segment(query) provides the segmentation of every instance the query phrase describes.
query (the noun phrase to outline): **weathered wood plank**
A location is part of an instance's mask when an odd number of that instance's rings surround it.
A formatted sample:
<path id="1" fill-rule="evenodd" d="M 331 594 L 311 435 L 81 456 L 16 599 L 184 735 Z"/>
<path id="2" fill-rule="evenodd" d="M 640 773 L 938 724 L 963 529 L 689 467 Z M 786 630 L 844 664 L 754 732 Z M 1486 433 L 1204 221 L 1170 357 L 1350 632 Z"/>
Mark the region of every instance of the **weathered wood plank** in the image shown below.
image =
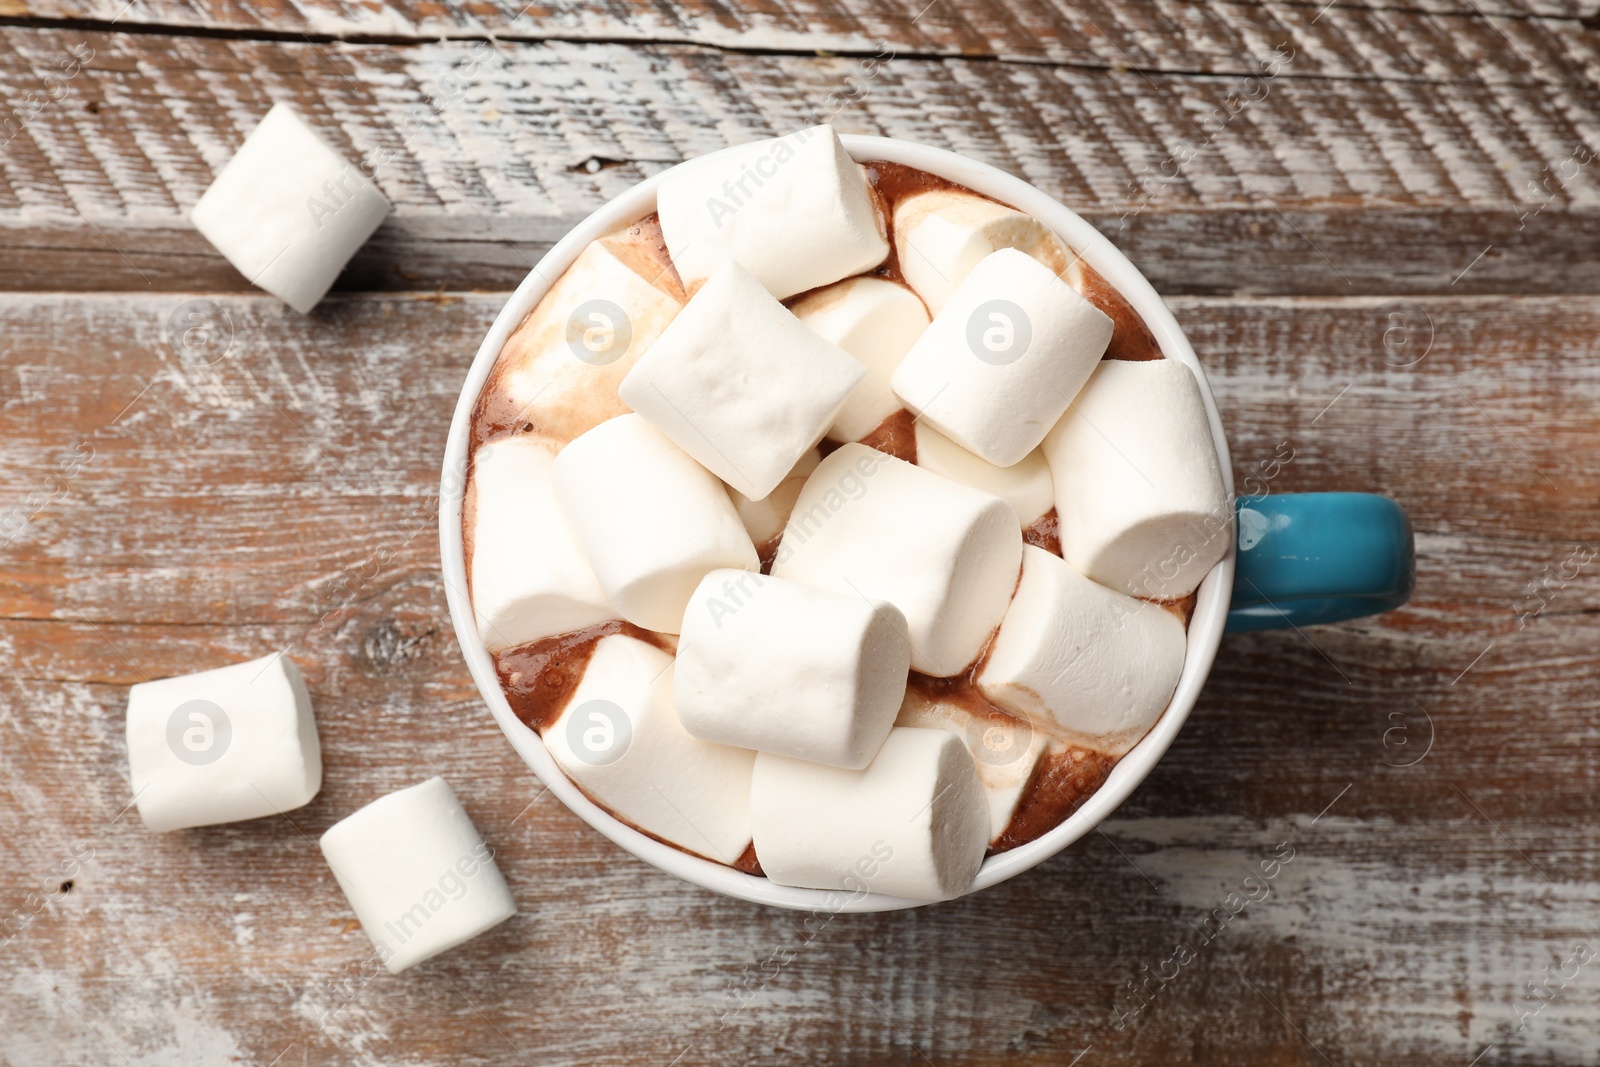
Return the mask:
<path id="1" fill-rule="evenodd" d="M 1600 214 L 1552 209 L 1534 215 L 1475 209 L 1277 209 L 1259 208 L 1150 209 L 1135 215 L 1081 206 L 1078 211 L 1116 242 L 1163 294 L 1381 294 L 1392 295 L 1600 292 L 1600 262 L 1592 252 L 1600 243 Z M 10 253 L 0 265 L 0 291 L 68 291 L 249 292 L 248 283 L 191 228 L 151 227 L 101 219 L 94 227 L 0 223 L 0 240 Z M 552 219 L 410 214 L 389 219 L 353 260 L 334 287 L 339 292 L 399 292 L 512 289 L 581 215 Z"/>
<path id="2" fill-rule="evenodd" d="M 1600 874 L 1591 815 L 1600 775 L 1589 758 L 1600 664 L 1600 591 L 1591 566 L 1554 581 L 1575 547 L 1600 535 L 1594 411 L 1600 406 L 1600 299 L 1175 299 L 1174 306 L 1205 360 L 1229 425 L 1240 479 L 1293 449 L 1266 489 L 1381 489 L 1407 504 L 1419 529 L 1418 599 L 1399 613 L 1331 628 L 1228 638 L 1201 706 L 1161 767 L 1110 824 L 1040 870 L 976 898 L 912 914 L 814 920 L 714 898 L 630 861 L 540 791 L 488 719 L 461 665 L 444 611 L 430 512 L 446 421 L 472 352 L 504 294 L 335 298 L 309 319 L 259 296 L 0 295 L 0 517 L 6 528 L 0 553 L 0 848 L 0 984 L 6 1004 L 0 1061 L 26 1063 L 578 1064 L 809 1062 L 1032 1064 L 1156 1062 L 1442 1062 L 1547 1063 L 1583 1061 L 1600 1020 L 1587 969 L 1539 1003 L 1525 989 L 1595 933 Z M 313 805 L 280 819 L 152 837 L 129 815 L 122 717 L 128 683 L 285 649 L 306 670 L 322 730 L 327 784 Z M 434 772 L 448 775 L 498 852 L 524 913 L 493 933 L 397 979 L 369 975 L 369 949 L 316 850 L 315 835 L 361 803 Z M 1281 842 L 1295 850 L 1260 901 L 1223 923 L 1215 914 Z M 1132 992 L 1186 943 L 1196 955 L 1143 1001 Z"/>
<path id="3" fill-rule="evenodd" d="M 1524 43 L 1540 31 L 1517 24 L 1540 19 L 1579 20 L 1596 14 L 1595 0 L 1419 0 L 1351 0 L 1286 3 L 1270 0 L 1196 4 L 1173 0 L 1084 0 L 1006 0 L 1002 2 L 900 0 L 888 4 L 851 0 L 741 4 L 710 0 L 642 5 L 591 2 L 431 4 L 405 0 L 373 5 L 341 0 L 294 0 L 293 4 L 238 0 L 199 4 L 184 0 L 7 0 L 0 15 L 53 22 L 101 22 L 129 28 L 290 34 L 385 41 L 493 36 L 501 40 L 599 40 L 706 45 L 729 49 L 879 53 L 886 45 L 901 54 L 991 56 L 1038 61 L 1145 67 L 1169 65 L 1179 56 L 1202 56 L 1202 62 L 1239 62 L 1262 36 L 1328 23 L 1324 43 L 1372 19 L 1392 27 L 1432 25 L 1452 31 L 1504 33 Z M 1410 62 L 1432 62 L 1413 34 L 1401 28 L 1394 42 Z M 1461 26 L 1461 19 L 1483 24 L 1474 29 Z"/>
<path id="4" fill-rule="evenodd" d="M 51 871 L 79 840 L 96 849 L 68 892 L 17 934 L 4 961 L 14 1012 L 4 1045 L 17 1062 L 105 1063 L 107 1041 L 126 1055 L 175 1064 L 250 1062 L 345 1063 L 663 1063 L 689 1048 L 695 1062 L 723 1064 L 821 1057 L 880 1063 L 1064 1063 L 1091 1044 L 1098 1062 L 1322 1062 L 1466 1062 L 1493 1041 L 1501 1062 L 1574 1062 L 1583 1056 L 1595 1022 L 1593 1003 L 1576 984 L 1518 1033 L 1514 1011 L 1526 981 L 1591 934 L 1593 862 L 1562 852 L 1558 826 L 1509 816 L 1515 800 L 1465 783 L 1469 799 L 1511 836 L 1507 845 L 1427 762 L 1406 774 L 1307 742 L 1288 755 L 1325 776 L 1266 820 L 1216 811 L 1185 768 L 1164 769 L 1106 830 L 1041 870 L 977 899 L 913 916 L 837 917 L 808 941 L 793 917 L 717 900 L 624 862 L 548 800 L 512 823 L 529 792 L 498 740 L 469 730 L 406 758 L 452 774 L 523 899 L 524 914 L 490 935 L 399 979 L 361 980 L 367 950 L 311 843 L 278 821 L 154 838 L 75 799 L 49 806 L 12 862 L 23 871 Z M 397 753 L 365 747 L 345 752 L 344 778 L 295 820 L 310 837 L 354 803 L 418 776 L 384 766 Z M 1197 931 L 1281 841 L 1296 850 L 1262 899 L 1204 942 Z M 1198 956 L 1121 1032 L 1113 1021 L 1133 1003 L 1124 984 L 1142 979 L 1187 942 Z M 60 706 L 116 723 L 118 692 L 74 688 Z M 1383 818 L 1369 809 L 1374 797 L 1426 806 L 1434 820 Z M 1227 743 L 1208 752 L 1260 772 L 1283 768 L 1286 755 L 1237 754 Z M 1311 821 L 1353 780 L 1330 814 Z M 417 707 L 412 722 L 448 709 Z M 59 959 L 84 963 L 63 975 Z"/>
<path id="5" fill-rule="evenodd" d="M 1433 292 L 1600 290 L 1600 268 L 1592 257 L 1600 199 L 1590 140 L 1600 124 L 1600 102 L 1584 79 L 1600 73 L 1589 30 L 1561 38 L 1568 74 L 1499 84 L 1392 80 L 1359 54 L 1361 76 L 1323 76 L 1298 60 L 1254 91 L 1238 78 L 1106 72 L 966 60 L 895 59 L 864 78 L 860 60 L 720 53 L 711 49 L 554 43 L 495 48 L 471 42 L 355 46 L 114 35 L 9 28 L 0 32 L 0 92 L 21 101 L 81 45 L 94 56 L 28 119 L 0 159 L 0 224 L 16 253 L 0 271 L 5 288 L 229 288 L 243 283 L 186 225 L 184 214 L 272 100 L 289 100 L 353 158 L 370 160 L 397 210 L 343 284 L 367 289 L 505 287 L 570 223 L 633 182 L 687 156 L 810 121 L 833 95 L 840 127 L 947 146 L 1009 169 L 1061 198 L 1125 242 L 1167 292 Z M 1489 41 L 1452 59 L 1487 71 L 1512 50 Z"/>
<path id="6" fill-rule="evenodd" d="M 52 585 L 96 623 L 310 625 L 343 598 L 431 572 L 434 556 L 431 510 L 446 426 L 465 368 L 505 294 L 334 298 L 314 317 L 301 317 L 264 296 L 10 295 L 0 297 L 6 401 L 0 408 L 0 532 L 11 567 L 0 589 L 0 616 L 45 620 L 69 609 Z M 1465 298 L 1394 302 L 1375 299 L 1177 299 L 1172 302 L 1212 375 L 1232 436 L 1236 473 L 1246 490 L 1365 489 L 1392 493 L 1408 507 L 1419 530 L 1450 546 L 1453 567 L 1482 556 L 1468 578 L 1439 587 L 1440 626 L 1515 620 L 1511 605 L 1529 580 L 1579 538 L 1600 532 L 1600 475 L 1592 461 L 1600 389 L 1600 298 Z M 380 548 L 388 551 L 379 581 L 369 565 Z M 1535 568 L 1527 574 L 1506 562 L 1522 553 Z M 171 573 L 144 573 L 151 559 L 165 560 Z M 1505 570 L 1494 583 L 1482 568 Z"/>

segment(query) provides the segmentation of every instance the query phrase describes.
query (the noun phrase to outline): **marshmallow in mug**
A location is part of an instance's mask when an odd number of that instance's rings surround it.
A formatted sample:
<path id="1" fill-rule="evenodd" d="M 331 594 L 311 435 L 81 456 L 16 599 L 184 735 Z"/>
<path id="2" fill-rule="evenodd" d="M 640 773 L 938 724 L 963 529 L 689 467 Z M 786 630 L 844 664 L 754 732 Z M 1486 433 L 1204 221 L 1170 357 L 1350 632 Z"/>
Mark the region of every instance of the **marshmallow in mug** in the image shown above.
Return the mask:
<path id="1" fill-rule="evenodd" d="M 858 441 L 903 407 L 889 383 L 902 358 L 929 324 L 929 316 L 919 297 L 903 285 L 873 276 L 853 277 L 805 295 L 791 306 L 794 314 L 811 329 L 857 359 L 866 367 L 866 376 L 851 392 L 829 430 L 829 436 L 838 441 Z"/>
<path id="2" fill-rule="evenodd" d="M 910 658 L 903 615 L 891 604 L 744 571 L 722 570 L 710 572 L 696 590 L 685 616 L 676 660 L 674 698 L 683 727 L 699 739 L 857 770 L 870 763 L 893 723 L 905 691 Z"/>
<path id="3" fill-rule="evenodd" d="M 754 544 L 760 550 L 780 535 L 806 480 L 821 461 L 820 449 L 814 447 L 803 453 L 800 459 L 774 490 L 761 500 L 752 500 L 729 486 L 727 491 Z"/>
<path id="4" fill-rule="evenodd" d="M 610 635 L 596 642 L 583 676 L 558 719 L 540 735 L 553 758 L 570 779 L 619 818 L 688 852 L 729 864 L 738 860 L 751 842 L 749 801 L 754 752 L 698 739 L 683 727 L 674 704 L 674 657 L 660 649 L 628 635 Z"/>
<path id="5" fill-rule="evenodd" d="M 685 299 L 668 266 L 650 256 L 647 238 L 627 227 L 589 243 L 509 337 L 484 390 L 520 431 L 525 423 L 558 448 L 602 422 L 630 411 L 617 394 L 621 382 L 682 308 Z"/>
<path id="6" fill-rule="evenodd" d="M 439 776 L 379 798 L 327 829 L 319 845 L 339 885 L 386 968 L 392 975 L 467 941 L 515 915 L 516 907 L 490 848 L 479 835 L 449 784 Z"/>
<path id="7" fill-rule="evenodd" d="M 951 479 L 1005 500 L 1016 513 L 1021 527 L 1026 529 L 1043 517 L 1055 506 L 1053 486 L 1049 469 L 1041 451 L 1036 449 L 1017 463 L 1007 467 L 997 466 L 969 451 L 928 425 L 925 420 L 917 420 L 914 426 L 917 465 Z"/>
<path id="8" fill-rule="evenodd" d="M 821 124 L 780 137 L 748 143 L 682 165 L 664 174 L 656 198 L 663 237 L 681 278 L 690 291 L 731 260 L 740 263 L 778 300 L 875 268 L 888 256 L 889 246 L 865 174 L 845 150 L 831 126 Z"/>
<path id="9" fill-rule="evenodd" d="M 757 756 L 751 785 L 750 812 L 756 852 L 767 878 L 780 885 L 822 889 L 865 889 L 886 895 L 925 900 L 949 899 L 965 891 L 980 867 L 989 837 L 989 811 L 971 756 L 960 740 L 943 730 L 894 727 L 871 764 L 863 770 L 846 770 L 764 753 Z"/>
<path id="10" fill-rule="evenodd" d="M 1005 611 L 1017 578 L 1023 541 L 1014 512 L 1004 501 L 860 444 L 845 444 L 825 458 L 805 484 L 786 527 L 770 573 L 820 588 L 893 603 L 906 617 L 913 669 L 939 677 L 954 676 L 974 661 Z"/>
<path id="11" fill-rule="evenodd" d="M 556 495 L 572 533 L 609 603 L 630 623 L 662 633 L 677 633 L 692 592 L 707 572 L 721 567 L 759 570 L 757 552 L 721 482 L 637 413 L 610 419 L 572 441 L 557 456 L 552 469 Z"/>
<path id="12" fill-rule="evenodd" d="M 894 237 L 902 274 L 933 314 L 938 314 L 978 263 L 995 251 L 1005 248 L 1018 249 L 1038 260 L 1053 273 L 1061 274 L 1075 259 L 1055 234 L 1031 216 L 968 191 L 949 189 L 934 189 L 904 198 L 895 205 L 893 220 Z"/>
<path id="13" fill-rule="evenodd" d="M 1080 575 L 1069 562 L 1031 544 L 1024 547 L 1022 575 L 1014 598 L 975 680 L 983 694 L 1000 706 L 1032 720 L 1043 729 L 1118 756 L 1137 742 L 1166 709 L 1182 671 L 1187 643 L 1184 623 L 1163 607 L 1119 593 Z"/>
<path id="14" fill-rule="evenodd" d="M 1007 715 L 992 709 L 980 714 L 964 706 L 908 689 L 894 725 L 943 730 L 961 739 L 972 755 L 989 813 L 989 842 L 991 846 L 1005 833 L 1042 757 L 1051 749 L 1050 736 L 1026 718 Z"/>
<path id="15" fill-rule="evenodd" d="M 305 314 L 324 296 L 351 257 L 375 231 L 391 206 L 361 169 L 347 162 L 287 104 L 274 104 L 189 213 L 195 227 L 247 279 Z"/>
<path id="16" fill-rule="evenodd" d="M 586 628 L 617 617 L 576 543 L 559 507 L 552 476 L 555 455 L 545 444 L 530 436 L 520 435 L 497 439 L 479 448 L 473 458 L 470 496 L 472 507 L 470 592 L 480 635 L 491 652 Z"/>
<path id="17" fill-rule="evenodd" d="M 1106 586 L 1137 597 L 1170 600 L 1188 595 L 1227 551 L 1233 539 L 1233 509 L 1225 487 L 1200 388 L 1191 370 L 1178 360 L 1102 361 L 1067 413 L 1046 439 L 1044 450 L 1054 480 L 1063 555 L 1079 572 Z"/>
<path id="18" fill-rule="evenodd" d="M 1097 272 L 1082 257 L 1073 259 L 1064 271 L 1059 272 L 1064 281 L 1112 319 L 1114 324 L 1113 333 L 1105 358 L 1135 361 L 1164 359 L 1160 345 L 1146 323 L 1126 297 Z"/>
<path id="19" fill-rule="evenodd" d="M 126 740 L 134 799 L 146 828 L 158 832 L 265 817 L 304 806 L 319 792 L 322 776 L 320 746 L 308 691 L 296 665 L 278 653 L 259 659 L 187 675 L 136 684 L 130 689 L 126 718 Z"/>
<path id="20" fill-rule="evenodd" d="M 973 269 L 901 362 L 892 379 L 893 390 L 914 410 L 944 434 L 991 463 L 1005 468 L 1018 462 L 1037 447 L 1064 412 L 1101 359 L 1112 336 L 1113 321 L 1036 260 L 1015 249 L 1002 249 L 987 256 Z"/>
<path id="21" fill-rule="evenodd" d="M 866 369 L 845 351 L 814 333 L 766 291 L 750 273 L 731 261 L 716 270 L 622 381 L 618 396 L 691 456 L 746 497 L 758 501 L 772 492 L 806 451 L 818 443 Z"/>

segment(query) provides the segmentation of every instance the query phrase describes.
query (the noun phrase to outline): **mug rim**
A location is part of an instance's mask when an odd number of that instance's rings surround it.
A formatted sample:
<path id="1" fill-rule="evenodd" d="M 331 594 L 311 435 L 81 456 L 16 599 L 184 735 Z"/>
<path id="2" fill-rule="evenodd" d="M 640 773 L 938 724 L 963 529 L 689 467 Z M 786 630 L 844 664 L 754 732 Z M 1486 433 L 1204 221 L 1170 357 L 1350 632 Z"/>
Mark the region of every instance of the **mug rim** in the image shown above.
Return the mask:
<path id="1" fill-rule="evenodd" d="M 477 689 L 509 742 L 543 785 L 591 827 L 635 857 L 692 884 L 734 898 L 782 908 L 831 913 L 899 910 L 939 903 L 871 893 L 786 887 L 682 851 L 648 836 L 600 807 L 565 777 L 536 732 L 522 723 L 510 708 L 487 648 L 478 632 L 468 590 L 462 520 L 473 410 L 497 358 L 513 331 L 591 241 L 654 212 L 659 183 L 676 169 L 718 153 L 709 153 L 653 175 L 608 201 L 571 229 L 533 267 L 502 308 L 475 355 L 457 401 L 447 441 L 440 484 L 440 551 L 446 598 L 456 636 Z M 840 134 L 842 144 L 856 162 L 880 161 L 909 165 L 951 180 L 1033 216 L 1054 232 L 1133 306 L 1155 337 L 1164 356 L 1184 362 L 1197 377 L 1229 502 L 1235 497 L 1231 462 L 1222 422 L 1205 372 L 1175 317 L 1145 277 L 1111 241 L 1080 216 L 1038 188 L 991 165 L 942 149 L 894 138 Z M 1042 863 L 1093 830 L 1136 790 L 1167 751 L 1195 705 L 1216 656 L 1226 622 L 1235 567 L 1236 541 L 1230 536 L 1226 554 L 1202 580 L 1188 629 L 1185 660 L 1173 697 L 1156 723 L 1115 765 L 1105 782 L 1069 817 L 1034 841 L 985 859 L 971 885 L 955 900 L 1006 881 Z"/>

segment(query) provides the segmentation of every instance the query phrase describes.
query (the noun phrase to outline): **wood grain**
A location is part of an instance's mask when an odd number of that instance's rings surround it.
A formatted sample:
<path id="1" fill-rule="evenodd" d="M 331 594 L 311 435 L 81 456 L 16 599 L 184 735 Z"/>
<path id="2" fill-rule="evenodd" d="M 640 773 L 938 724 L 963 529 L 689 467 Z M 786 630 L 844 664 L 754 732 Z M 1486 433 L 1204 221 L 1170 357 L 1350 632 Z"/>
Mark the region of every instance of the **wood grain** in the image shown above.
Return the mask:
<path id="1" fill-rule="evenodd" d="M 1269 490 L 1385 490 L 1407 506 L 1418 529 L 1419 594 L 1403 611 L 1333 627 L 1229 637 L 1201 704 L 1165 761 L 1106 828 L 1030 874 L 975 898 L 907 914 L 815 920 L 710 897 L 628 859 L 541 792 L 492 725 L 464 672 L 445 613 L 430 515 L 445 427 L 469 359 L 505 294 L 337 297 L 303 318 L 258 295 L 0 295 L 0 641 L 0 915 L 15 912 L 0 941 L 5 1063 L 598 1064 L 796 1062 L 1015 1064 L 1115 1063 L 1462 1063 L 1565 1063 L 1589 1061 L 1600 1016 L 1587 967 L 1518 1030 L 1526 983 L 1597 937 L 1600 871 L 1592 830 L 1600 594 L 1591 564 L 1569 581 L 1549 577 L 1599 530 L 1600 298 L 1180 298 L 1172 303 L 1210 370 L 1242 479 L 1292 449 Z M 312 805 L 283 818 L 152 837 L 129 814 L 121 715 L 130 682 L 234 661 L 283 647 L 307 672 L 322 733 L 327 784 Z M 316 834 L 366 800 L 436 772 L 447 775 L 498 852 L 523 913 L 491 934 L 396 979 L 363 970 L 370 951 L 314 846 Z M 1264 898 L 1224 924 L 1214 914 L 1281 842 L 1294 849 Z M 1141 1012 L 1131 990 L 1187 942 L 1196 954 Z"/>
<path id="2" fill-rule="evenodd" d="M 1600 654 L 1600 422 L 1600 111 L 1597 0 L 998 0 L 672 0 L 514 4 L 397 0 L 0 0 L 0 684 L 0 1064 L 926 1064 L 1600 1064 L 1596 962 L 1565 968 L 1577 944 L 1600 948 L 1593 750 Z M 712 897 L 626 858 L 542 791 L 495 729 L 459 660 L 440 585 L 433 513 L 445 427 L 469 360 L 509 289 L 571 224 L 643 176 L 724 143 L 782 132 L 835 111 L 839 127 L 948 146 L 1014 172 L 1067 202 L 1120 244 L 1171 302 L 1210 371 L 1242 484 L 1277 492 L 1346 488 L 1392 494 L 1417 524 L 1418 597 L 1402 611 L 1338 626 L 1228 637 L 1199 707 L 1157 771 L 1101 831 L 1026 876 L 970 899 L 902 915 L 806 918 Z M 280 648 L 304 668 L 314 695 L 327 770 L 323 793 L 289 818 L 150 836 L 129 811 L 123 709 L 132 682 L 243 660 Z M 185 213 L 272 101 L 290 101 L 351 158 L 370 160 L 396 210 L 313 316 L 297 316 L 249 288 L 189 227 Z M 523 913 L 492 933 L 397 978 L 383 975 L 314 844 L 318 833 L 366 801 L 434 773 L 446 774 L 498 852 Z M 1229 920 L 1229 897 L 1283 847 L 1293 850 L 1260 899 Z"/>
<path id="3" fill-rule="evenodd" d="M 1351 0 L 1287 3 L 1270 0 L 1201 4 L 1167 0 L 1005 0 L 995 3 L 914 0 L 733 3 L 719 0 L 643 4 L 564 0 L 526 5 L 477 2 L 444 5 L 405 0 L 381 5 L 342 0 L 297 0 L 293 3 L 229 0 L 201 5 L 190 0 L 6 0 L 0 15 L 44 21 L 99 21 L 127 28 L 191 29 L 209 33 L 300 34 L 320 38 L 399 40 L 488 37 L 504 40 L 598 40 L 706 45 L 733 50 L 878 53 L 885 43 L 900 53 L 976 56 L 1159 69 L 1179 56 L 1201 56 L 1206 63 L 1237 63 L 1272 34 L 1325 24 L 1325 40 L 1349 34 L 1352 27 L 1382 25 L 1401 30 L 1387 53 L 1404 63 L 1428 63 L 1432 58 L 1409 27 L 1429 26 L 1432 39 L 1500 33 L 1525 42 L 1541 32 L 1538 21 L 1591 19 L 1598 9 L 1594 0 Z"/>
<path id="4" fill-rule="evenodd" d="M 726 52 L 706 47 L 551 42 L 494 47 L 471 41 L 354 45 L 11 28 L 0 30 L 0 92 L 9 100 L 43 100 L 0 157 L 0 230 L 12 254 L 0 268 L 0 286 L 13 290 L 241 290 L 245 282 L 187 226 L 186 212 L 273 100 L 288 100 L 353 159 L 368 159 L 397 210 L 340 283 L 345 290 L 505 288 L 558 236 L 608 197 L 676 161 L 728 143 L 790 129 L 843 105 L 834 119 L 843 130 L 884 134 L 956 149 L 1016 173 L 1065 201 L 1119 241 L 1163 291 L 1175 293 L 1445 293 L 1600 291 L 1600 189 L 1591 160 L 1600 147 L 1595 31 L 1565 21 L 1539 30 L 1538 75 L 1496 65 L 1525 61 L 1498 36 L 1445 35 L 1419 49 L 1438 70 L 1393 71 L 1385 26 L 1300 51 L 1273 79 L 1079 68 L 965 59 L 896 58 L 864 76 L 862 59 Z M 94 50 L 81 72 L 58 85 L 47 79 L 75 46 Z"/>

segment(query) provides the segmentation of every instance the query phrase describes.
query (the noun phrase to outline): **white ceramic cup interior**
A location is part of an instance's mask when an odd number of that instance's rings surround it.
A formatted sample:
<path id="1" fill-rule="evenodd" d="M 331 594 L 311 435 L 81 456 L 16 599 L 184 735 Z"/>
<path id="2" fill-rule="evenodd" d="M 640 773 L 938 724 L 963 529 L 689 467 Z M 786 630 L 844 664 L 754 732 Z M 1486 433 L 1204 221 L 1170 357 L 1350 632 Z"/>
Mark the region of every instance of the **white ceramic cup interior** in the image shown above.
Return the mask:
<path id="1" fill-rule="evenodd" d="M 483 385 L 510 334 L 591 241 L 654 212 L 658 185 L 668 170 L 642 182 L 596 210 L 551 249 L 510 297 L 478 350 L 456 406 L 445 455 L 441 487 L 440 526 L 442 563 L 448 603 L 456 634 L 478 689 L 511 744 L 543 783 L 590 826 L 638 858 L 691 883 L 725 895 L 772 906 L 829 913 L 895 910 L 929 903 L 866 892 L 853 893 L 785 887 L 685 853 L 650 838 L 613 817 L 578 790 L 560 770 L 536 733 L 516 718 L 501 688 L 492 660 L 478 632 L 469 598 L 462 531 L 462 508 L 473 410 Z M 1024 181 L 995 168 L 945 150 L 888 138 L 844 135 L 844 146 L 858 162 L 880 160 L 912 166 L 958 183 L 1028 213 L 1053 230 L 1135 307 L 1168 358 L 1185 362 L 1198 377 L 1229 498 L 1233 492 L 1230 456 L 1215 402 L 1192 347 L 1159 295 L 1123 254 L 1088 222 Z M 978 892 L 1030 869 L 1082 837 L 1113 812 L 1145 778 L 1171 744 L 1197 700 L 1223 635 L 1234 571 L 1234 545 L 1202 582 L 1189 629 L 1185 664 L 1169 707 L 1148 734 L 1116 764 L 1105 783 L 1060 825 L 1030 843 L 986 859 L 968 892 Z"/>

